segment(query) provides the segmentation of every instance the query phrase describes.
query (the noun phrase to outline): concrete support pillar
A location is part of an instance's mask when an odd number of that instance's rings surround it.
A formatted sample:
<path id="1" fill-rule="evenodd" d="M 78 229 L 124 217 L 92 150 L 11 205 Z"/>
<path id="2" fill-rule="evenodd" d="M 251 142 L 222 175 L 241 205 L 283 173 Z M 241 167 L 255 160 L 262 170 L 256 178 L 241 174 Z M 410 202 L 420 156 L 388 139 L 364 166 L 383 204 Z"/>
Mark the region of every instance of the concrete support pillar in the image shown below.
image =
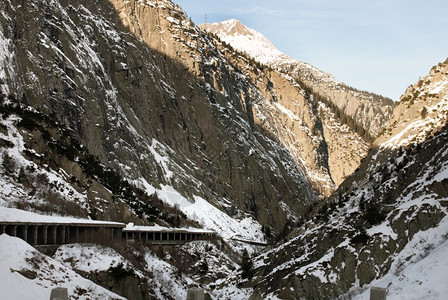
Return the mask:
<path id="1" fill-rule="evenodd" d="M 2 225 L 4 224 L 0 225 L 0 234 L 4 234 L 5 233 L 5 229 L 6 225 Z"/>
<path id="2" fill-rule="evenodd" d="M 23 238 L 27 243 L 28 241 L 28 234 L 27 236 L 28 230 L 28 225 L 24 225 L 22 231 L 23 229 Z"/>
<path id="3" fill-rule="evenodd" d="M 59 287 L 52 289 L 50 296 L 50 300 L 67 300 L 69 299 L 68 294 L 67 288 Z"/>
<path id="4" fill-rule="evenodd" d="M 53 226 L 52 231 L 53 239 L 53 243 L 56 244 L 57 244 L 57 226 Z"/>
<path id="5" fill-rule="evenodd" d="M 70 243 L 71 242 L 70 227 L 66 227 L 65 229 L 66 237 L 66 243 Z"/>
<path id="6" fill-rule="evenodd" d="M 386 300 L 387 294 L 387 290 L 386 288 L 376 287 L 371 287 L 370 292 L 370 300 Z"/>
<path id="7" fill-rule="evenodd" d="M 205 296 L 204 289 L 200 288 L 189 288 L 187 291 L 187 298 L 185 299 L 200 300 L 204 300 L 205 298 Z"/>
<path id="8" fill-rule="evenodd" d="M 66 228 L 65 226 L 61 226 L 60 228 L 61 232 L 61 244 L 65 244 L 66 243 L 65 228 Z"/>
<path id="9" fill-rule="evenodd" d="M 12 225 L 12 231 L 11 229 L 12 236 L 17 237 L 17 225 Z"/>
<path id="10" fill-rule="evenodd" d="M 37 245 L 38 237 L 38 229 L 39 225 L 31 225 L 32 227 L 33 241 L 33 245 Z"/>

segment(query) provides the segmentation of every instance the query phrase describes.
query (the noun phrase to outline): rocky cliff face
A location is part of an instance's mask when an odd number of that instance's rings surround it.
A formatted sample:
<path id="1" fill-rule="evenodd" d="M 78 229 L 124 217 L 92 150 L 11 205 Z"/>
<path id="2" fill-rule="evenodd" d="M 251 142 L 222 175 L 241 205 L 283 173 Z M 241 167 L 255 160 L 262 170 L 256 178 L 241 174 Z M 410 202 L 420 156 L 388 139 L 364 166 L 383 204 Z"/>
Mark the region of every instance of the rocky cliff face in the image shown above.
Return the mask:
<path id="1" fill-rule="evenodd" d="M 273 88 L 279 96 L 276 105 L 278 118 L 283 125 L 283 130 L 276 133 L 283 141 L 298 162 L 304 163 L 307 168 L 307 173 L 316 190 L 322 195 L 328 195 L 350 174 L 356 169 L 362 159 L 367 153 L 370 141 L 386 123 L 392 109 L 392 100 L 373 94 L 356 90 L 336 80 L 333 76 L 318 69 L 311 65 L 292 58 L 282 53 L 269 41 L 261 34 L 245 26 L 237 20 L 230 20 L 221 23 L 201 24 L 201 28 L 216 35 L 221 39 L 239 51 L 243 52 L 262 64 L 281 74 L 292 87 L 288 91 L 282 83 L 273 82 Z M 312 117 L 306 117 L 307 106 Z M 297 92 L 302 94 L 306 101 L 297 96 Z M 296 89 L 296 94 L 290 91 Z"/>
<path id="2" fill-rule="evenodd" d="M 252 298 L 261 299 L 269 295 L 275 295 L 283 299 L 298 298 L 316 299 L 351 298 L 369 287 L 369 283 L 388 274 L 393 274 L 389 278 L 400 275 L 406 267 L 435 251 L 446 241 L 447 227 L 448 175 L 447 170 L 448 106 L 448 60 L 432 69 L 430 74 L 418 83 L 409 88 L 396 106 L 390 122 L 376 142 L 374 148 L 360 166 L 358 170 L 343 183 L 327 203 L 316 208 L 313 218 L 297 230 L 286 243 L 256 258 L 254 263 L 256 292 Z M 394 286 L 392 282 L 387 287 L 392 290 Z"/>
<path id="3" fill-rule="evenodd" d="M 7 0 L 0 3 L 0 119 L 1 175 L 0 204 L 45 213 L 51 212 L 99 219 L 148 224 L 155 222 L 169 226 L 198 226 L 205 216 L 223 224 L 219 233 L 228 241 L 236 233 L 235 224 L 262 240 L 261 226 L 252 219 L 264 225 L 265 232 L 281 233 L 292 222 L 301 225 L 278 245 L 254 259 L 253 270 L 245 270 L 251 279 L 242 279 L 238 271 L 224 281 L 225 274 L 236 268 L 237 255 L 221 239 L 215 243 L 199 243 L 168 253 L 161 248 L 159 259 L 154 256 L 155 249 L 142 249 L 134 270 L 114 264 L 123 257 L 108 254 L 98 260 L 101 269 L 83 270 L 76 260 L 85 250 L 59 254 L 62 261 L 107 287 L 128 293 L 126 286 L 115 285 L 115 275 L 123 276 L 123 282 L 142 287 L 138 294 L 170 299 L 168 288 L 176 284 L 179 298 L 184 298 L 186 285 L 192 282 L 203 284 L 217 298 L 231 297 L 239 292 L 255 299 L 273 295 L 283 298 L 320 298 L 350 297 L 373 280 L 391 272 L 399 273 L 411 261 L 416 261 L 447 238 L 447 203 L 447 61 L 433 68 L 430 75 L 409 89 L 395 109 L 390 122 L 367 155 L 366 135 L 375 135 L 391 109 L 389 101 L 356 91 L 334 81 L 331 76 L 301 62 L 265 66 L 194 26 L 177 6 L 166 0 L 27 1 Z M 329 200 L 308 210 L 317 199 L 316 192 L 326 196 L 342 181 L 338 189 Z M 155 192 L 171 201 L 169 206 L 150 194 Z M 254 288 L 241 291 L 232 287 L 235 283 Z M 103 265 L 104 257 L 116 259 L 111 265 Z M 344 180 L 366 155 L 356 172 Z"/>
<path id="4" fill-rule="evenodd" d="M 288 56 L 281 52 L 268 40 L 261 34 L 252 29 L 245 26 L 239 21 L 234 19 L 219 23 L 205 24 L 200 25 L 201 28 L 214 34 L 240 51 L 244 52 L 261 63 L 268 65 L 275 69 L 287 74 L 308 87 L 334 104 L 344 113 L 355 120 L 372 136 L 376 136 L 379 130 L 384 127 L 392 110 L 392 100 L 375 94 L 354 89 L 335 79 L 333 75 L 318 69 L 310 64 L 298 60 Z"/>
<path id="5" fill-rule="evenodd" d="M 288 216 L 296 219 L 305 213 L 304 207 L 316 199 L 304 173 L 305 167 L 297 164 L 287 149 L 275 135 L 270 136 L 268 130 L 259 124 L 256 107 L 261 103 L 278 97 L 270 87 L 269 76 L 250 64 L 246 69 L 234 64 L 228 57 L 232 55 L 241 62 L 245 60 L 237 54 L 221 52 L 217 40 L 208 37 L 190 22 L 179 8 L 169 1 L 103 1 L 27 1 L 6 1 L 1 4 L 1 91 L 15 101 L 32 107 L 68 128 L 74 138 L 105 165 L 117 171 L 121 176 L 139 187 L 151 186 L 161 190 L 170 185 L 193 202 L 196 195 L 206 199 L 232 216 L 249 214 L 263 224 L 279 231 L 283 228 Z M 261 74 L 255 78 L 249 77 L 248 69 Z"/>

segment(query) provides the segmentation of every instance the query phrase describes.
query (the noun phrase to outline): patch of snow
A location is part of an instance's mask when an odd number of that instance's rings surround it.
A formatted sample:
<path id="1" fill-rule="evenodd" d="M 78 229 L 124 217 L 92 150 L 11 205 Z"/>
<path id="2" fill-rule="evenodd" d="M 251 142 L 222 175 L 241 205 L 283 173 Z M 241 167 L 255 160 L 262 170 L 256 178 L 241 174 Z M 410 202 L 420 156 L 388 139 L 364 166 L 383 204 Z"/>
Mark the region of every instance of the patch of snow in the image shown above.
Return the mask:
<path id="1" fill-rule="evenodd" d="M 126 299 L 86 279 L 74 272 L 57 261 L 46 256 L 36 250 L 21 239 L 2 234 L 0 237 L 0 288 L 2 299 L 26 300 L 33 299 L 49 299 L 52 288 L 63 287 L 67 288 L 69 297 L 79 299 Z"/>
<path id="2" fill-rule="evenodd" d="M 161 200 L 174 206 L 178 206 L 180 210 L 190 218 L 197 221 L 206 228 L 216 231 L 220 235 L 224 238 L 227 239 L 237 236 L 257 241 L 264 242 L 264 238 L 261 229 L 261 225 L 252 218 L 248 217 L 238 220 L 231 217 L 214 206 L 199 196 L 194 196 L 194 203 L 192 203 L 185 198 L 172 187 L 162 185 L 162 190 L 157 194 Z"/>
<path id="3" fill-rule="evenodd" d="M 186 276 L 181 274 L 175 267 L 164 261 L 160 259 L 154 255 L 148 252 L 144 257 L 147 267 L 147 271 L 153 275 L 153 279 L 148 282 L 152 287 L 157 295 L 157 299 L 167 299 L 164 294 L 168 287 L 170 293 L 170 297 L 174 299 L 186 299 L 187 293 L 187 288 L 188 284 L 194 283 L 193 280 Z"/>
<path id="4" fill-rule="evenodd" d="M 70 217 L 56 216 L 42 215 L 18 209 L 13 208 L 1 207 L 0 205 L 0 221 L 13 222 L 19 222 L 42 223 L 79 224 L 105 225 L 118 226 L 125 226 L 125 224 L 117 222 L 101 221 L 85 219 L 79 219 Z"/>
<path id="5" fill-rule="evenodd" d="M 373 286 L 387 288 L 388 290 L 387 300 L 412 299 L 445 299 L 448 294 L 448 271 L 447 273 L 448 265 L 448 219 L 446 216 L 438 227 L 417 233 L 412 240 L 394 260 L 390 270 L 385 276 L 370 283 L 367 288 Z M 351 299 L 358 300 L 369 299 L 371 290 L 367 290 L 355 296 Z"/>
<path id="6" fill-rule="evenodd" d="M 54 255 L 55 259 L 68 268 L 70 268 L 86 272 L 106 271 L 112 268 L 119 266 L 126 270 L 131 268 L 135 270 L 131 263 L 113 249 L 108 247 L 96 244 L 66 244 L 59 247 Z M 143 274 L 137 273 L 140 277 L 144 277 Z"/>
<path id="7" fill-rule="evenodd" d="M 158 225 L 150 226 L 139 226 L 135 225 L 132 223 L 128 223 L 124 229 L 122 230 L 127 231 L 133 231 L 154 232 L 180 232 L 201 233 L 217 233 L 214 231 L 207 230 L 195 228 L 176 228 L 166 227 Z"/>

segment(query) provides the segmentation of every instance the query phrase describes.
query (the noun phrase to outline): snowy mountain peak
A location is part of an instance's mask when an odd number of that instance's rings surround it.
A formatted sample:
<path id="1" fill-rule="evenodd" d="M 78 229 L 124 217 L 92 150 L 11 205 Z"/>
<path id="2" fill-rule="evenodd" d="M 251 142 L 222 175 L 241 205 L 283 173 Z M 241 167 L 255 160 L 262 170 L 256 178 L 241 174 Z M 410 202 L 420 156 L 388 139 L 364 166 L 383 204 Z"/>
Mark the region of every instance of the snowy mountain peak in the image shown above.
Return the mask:
<path id="1" fill-rule="evenodd" d="M 203 24 L 200 25 L 201 29 L 214 33 L 224 41 L 240 51 L 245 52 L 250 56 L 263 63 L 268 63 L 282 58 L 283 59 L 288 57 L 280 51 L 262 34 L 252 29 L 247 27 L 238 20 L 234 19 L 229 20 L 217 23 Z"/>
<path id="2" fill-rule="evenodd" d="M 218 23 L 202 24 L 199 27 L 203 30 L 216 35 L 223 41 L 229 44 L 234 48 L 250 56 L 257 61 L 283 74 L 288 78 L 293 80 L 301 87 L 307 87 L 315 93 L 329 100 L 336 107 L 354 120 L 357 120 L 358 127 L 361 127 L 372 136 L 376 136 L 381 128 L 384 126 L 392 111 L 393 101 L 375 94 L 353 88 L 336 79 L 332 74 L 323 71 L 310 64 L 291 57 L 283 53 L 279 50 L 262 34 L 244 25 L 239 21 L 234 19 Z"/>
<path id="3" fill-rule="evenodd" d="M 333 75 L 322 71 L 309 64 L 290 57 L 279 50 L 262 34 L 253 29 L 246 26 L 238 20 L 234 19 L 231 19 L 226 21 L 215 23 L 204 23 L 200 25 L 201 29 L 215 34 L 222 40 L 229 44 L 236 49 L 249 55 L 261 63 L 271 65 L 293 64 L 300 65 L 301 69 L 305 70 L 316 78 L 322 79 L 326 81 L 332 81 L 338 83 Z"/>
<path id="4" fill-rule="evenodd" d="M 209 25 L 213 26 L 217 26 L 222 28 L 220 29 L 227 35 L 251 35 L 254 30 L 251 29 L 242 24 L 239 20 L 235 19 L 232 19 L 218 23 L 213 23 Z"/>

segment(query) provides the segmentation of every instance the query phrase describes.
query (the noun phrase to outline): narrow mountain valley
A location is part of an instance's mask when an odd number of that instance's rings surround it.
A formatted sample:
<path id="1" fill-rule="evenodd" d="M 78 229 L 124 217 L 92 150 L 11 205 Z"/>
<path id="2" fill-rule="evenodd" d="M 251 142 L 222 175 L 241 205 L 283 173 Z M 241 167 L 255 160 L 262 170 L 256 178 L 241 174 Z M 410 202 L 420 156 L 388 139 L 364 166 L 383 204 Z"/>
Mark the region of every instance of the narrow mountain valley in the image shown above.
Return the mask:
<path id="1" fill-rule="evenodd" d="M 333 76 L 305 63 L 281 53 L 274 45 L 261 34 L 245 26 L 237 20 L 230 20 L 221 23 L 201 24 L 201 28 L 213 34 L 239 51 L 248 55 L 261 64 L 266 66 L 280 74 L 301 92 L 309 106 L 313 108 L 314 121 L 308 121 L 300 111 L 304 106 L 297 97 L 288 93 L 284 86 L 274 83 L 273 87 L 281 96 L 276 101 L 281 114 L 287 112 L 281 108 L 286 107 L 296 118 L 292 120 L 291 124 L 296 123 L 299 119 L 302 123 L 302 130 L 306 132 L 311 131 L 313 136 L 317 137 L 316 131 L 321 131 L 321 143 L 314 145 L 314 150 L 304 149 L 297 145 L 297 140 L 306 142 L 306 135 L 297 136 L 298 130 L 286 121 L 292 115 L 288 113 L 280 122 L 285 127 L 282 131 L 277 133 L 298 160 L 306 163 L 309 180 L 313 183 L 318 193 L 324 196 L 330 195 L 340 183 L 357 168 L 361 160 L 366 154 L 373 139 L 385 125 L 390 117 L 393 106 L 392 100 L 375 94 L 357 90 L 338 81 Z M 312 151 L 316 151 L 317 155 L 313 157 L 303 155 Z M 312 140 L 305 143 L 311 144 Z"/>
<path id="2" fill-rule="evenodd" d="M 236 20 L 196 26 L 180 7 L 169 0 L 20 1 L 6 0 L 0 3 L 0 170 L 0 290 L 11 299 L 48 299 L 52 287 L 67 286 L 70 299 L 186 299 L 188 288 L 201 287 L 209 299 L 366 299 L 370 286 L 385 286 L 393 298 L 407 292 L 414 279 L 422 282 L 416 297 L 441 296 L 445 289 L 432 284 L 422 260 L 448 262 L 441 254 L 447 245 L 448 166 L 447 162 L 448 60 L 433 67 L 428 75 L 405 91 L 399 102 L 350 87 L 317 68 L 281 53 L 265 37 Z M 61 223 L 77 220 L 115 222 L 125 230 L 140 228 L 145 237 L 109 239 L 105 235 L 93 243 L 62 243 L 50 246 L 38 245 L 38 240 L 46 240 L 56 216 Z M 213 238 L 168 244 L 149 242 L 149 232 L 175 229 L 181 232 L 205 231 L 214 233 Z M 27 228 L 34 222 L 42 222 L 45 238 Z M 34 234 L 34 245 L 25 242 Z M 53 241 L 60 240 L 55 228 Z M 420 273 L 411 270 L 420 265 Z"/>
<path id="3" fill-rule="evenodd" d="M 373 281 L 386 276 L 398 278 L 385 283 L 391 295 L 400 296 L 400 290 L 397 286 L 403 270 L 446 245 L 447 241 L 447 165 L 446 160 L 447 148 L 448 60 L 433 68 L 429 75 L 408 89 L 394 109 L 393 118 L 375 142 L 373 148 L 358 169 L 340 186 L 327 203 L 322 204 L 311 219 L 289 236 L 289 241 L 256 258 L 259 295 L 274 294 L 283 299 L 294 292 L 294 298 L 336 298 L 347 293 L 345 298 L 351 298 L 364 289 Z M 430 282 L 421 277 L 425 284 L 418 293 L 418 297 L 424 298 L 433 292 Z M 396 123 L 395 118 L 403 120 L 404 124 Z"/>

